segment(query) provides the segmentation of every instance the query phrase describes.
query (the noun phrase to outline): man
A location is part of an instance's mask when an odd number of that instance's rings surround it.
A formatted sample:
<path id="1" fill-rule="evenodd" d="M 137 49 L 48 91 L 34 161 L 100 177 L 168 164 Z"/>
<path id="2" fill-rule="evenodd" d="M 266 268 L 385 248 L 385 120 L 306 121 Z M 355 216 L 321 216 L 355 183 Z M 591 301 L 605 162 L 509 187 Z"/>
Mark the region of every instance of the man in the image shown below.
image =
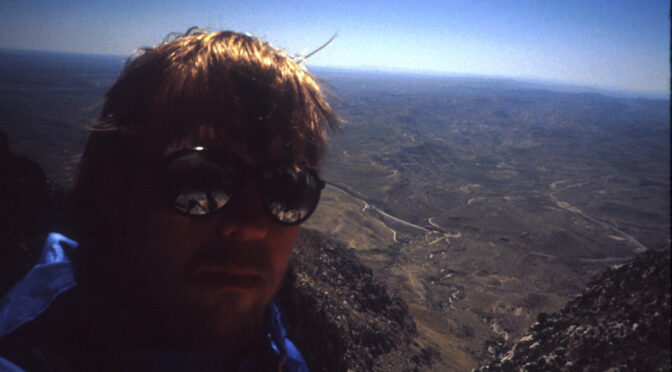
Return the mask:
<path id="1" fill-rule="evenodd" d="M 42 261 L 0 303 L 0 368 L 36 370 L 307 370 L 303 358 L 286 336 L 280 311 L 272 300 L 285 272 L 299 227 L 315 209 L 323 183 L 318 176 L 326 144 L 326 123 L 334 128 L 338 123 L 317 82 L 296 61 L 279 49 L 250 36 L 231 32 L 208 33 L 194 28 L 182 36 L 146 50 L 130 61 L 107 94 L 98 125 L 91 132 L 82 158 L 73 194 L 78 243 L 60 235 L 50 235 Z"/>

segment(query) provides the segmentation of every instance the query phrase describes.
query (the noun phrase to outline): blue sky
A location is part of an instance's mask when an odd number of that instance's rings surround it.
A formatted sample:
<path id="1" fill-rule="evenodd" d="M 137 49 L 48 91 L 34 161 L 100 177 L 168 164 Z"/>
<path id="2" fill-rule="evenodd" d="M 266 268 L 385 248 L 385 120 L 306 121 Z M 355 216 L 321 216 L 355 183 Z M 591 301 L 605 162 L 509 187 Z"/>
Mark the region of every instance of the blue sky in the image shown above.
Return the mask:
<path id="1" fill-rule="evenodd" d="M 136 47 L 158 44 L 169 32 L 184 31 L 195 24 L 211 30 L 228 29 L 250 33 L 296 54 L 306 54 L 326 41 L 336 32 L 339 36 L 333 43 L 308 61 L 308 66 L 367 67 L 538 79 L 620 90 L 667 93 L 670 86 L 670 1 L 570 0 L 500 1 L 348 1 L 323 2 L 286 0 L 278 3 L 254 1 L 66 1 L 28 1 L 0 1 L 0 47 L 92 53 L 129 55 Z"/>

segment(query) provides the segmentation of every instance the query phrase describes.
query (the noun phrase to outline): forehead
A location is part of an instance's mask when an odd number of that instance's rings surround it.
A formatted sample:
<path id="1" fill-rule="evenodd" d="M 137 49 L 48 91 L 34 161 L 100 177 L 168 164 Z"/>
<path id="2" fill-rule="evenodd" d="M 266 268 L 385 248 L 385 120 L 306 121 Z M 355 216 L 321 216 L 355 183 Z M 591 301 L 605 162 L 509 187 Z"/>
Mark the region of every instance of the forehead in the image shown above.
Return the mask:
<path id="1" fill-rule="evenodd" d="M 297 138 L 285 138 L 278 136 L 267 138 L 218 134 L 213 130 L 207 128 L 200 130 L 196 133 L 187 137 L 171 142 L 164 150 L 163 155 L 164 157 L 178 150 L 200 146 L 221 149 L 235 154 L 251 165 L 261 164 L 271 162 L 278 160 L 285 160 L 289 159 L 302 162 L 308 162 L 305 141 L 298 140 Z"/>

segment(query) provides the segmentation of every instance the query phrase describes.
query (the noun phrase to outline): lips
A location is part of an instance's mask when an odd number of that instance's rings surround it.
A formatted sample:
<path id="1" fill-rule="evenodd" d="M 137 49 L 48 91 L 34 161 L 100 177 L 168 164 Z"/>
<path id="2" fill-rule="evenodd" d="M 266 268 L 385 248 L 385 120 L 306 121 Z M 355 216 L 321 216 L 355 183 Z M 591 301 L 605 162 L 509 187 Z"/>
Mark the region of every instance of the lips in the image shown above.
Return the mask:
<path id="1" fill-rule="evenodd" d="M 260 272 L 251 269 L 211 266 L 203 266 L 196 269 L 193 275 L 194 282 L 198 285 L 209 289 L 220 290 L 232 290 L 247 291 L 262 286 L 264 282 L 264 277 Z"/>

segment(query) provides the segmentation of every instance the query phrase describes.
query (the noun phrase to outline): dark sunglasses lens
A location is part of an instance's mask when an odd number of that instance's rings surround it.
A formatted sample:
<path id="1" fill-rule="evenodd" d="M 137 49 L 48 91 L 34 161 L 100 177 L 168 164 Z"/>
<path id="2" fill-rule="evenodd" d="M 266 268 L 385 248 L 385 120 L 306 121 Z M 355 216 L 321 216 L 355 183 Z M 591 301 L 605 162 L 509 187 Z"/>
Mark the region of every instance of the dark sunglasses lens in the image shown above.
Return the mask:
<path id="1" fill-rule="evenodd" d="M 263 179 L 263 186 L 264 203 L 273 218 L 277 221 L 284 224 L 297 224 L 303 222 L 310 216 L 317 206 L 319 200 L 321 189 L 323 186 L 321 181 L 314 172 L 308 170 L 304 170 L 294 165 L 286 165 L 264 171 L 262 175 Z"/>
<path id="2" fill-rule="evenodd" d="M 176 157 L 168 163 L 164 170 L 162 183 L 164 190 L 164 195 L 169 204 L 178 211 L 185 214 L 195 216 L 204 216 L 215 212 L 228 203 L 235 191 L 235 183 L 236 171 L 232 166 L 220 165 L 210 160 L 206 152 L 192 151 Z"/>

